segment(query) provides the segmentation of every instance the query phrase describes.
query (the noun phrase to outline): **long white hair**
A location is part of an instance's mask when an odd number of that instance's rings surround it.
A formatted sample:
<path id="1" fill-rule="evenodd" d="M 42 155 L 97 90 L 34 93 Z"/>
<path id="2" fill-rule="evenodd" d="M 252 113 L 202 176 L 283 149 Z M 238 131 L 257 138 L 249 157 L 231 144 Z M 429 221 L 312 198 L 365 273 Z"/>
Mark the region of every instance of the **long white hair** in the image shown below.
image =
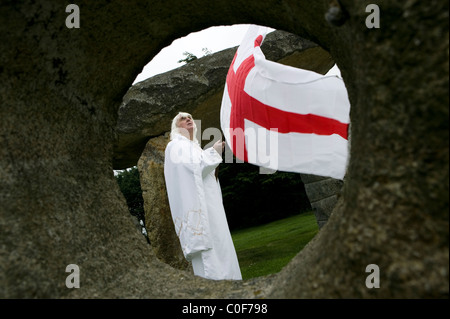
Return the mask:
<path id="1" fill-rule="evenodd" d="M 177 135 L 181 135 L 180 130 L 180 129 L 177 125 L 181 117 L 190 117 L 193 121 L 194 126 L 193 135 L 193 141 L 198 144 L 200 144 L 199 143 L 196 137 L 197 133 L 197 127 L 193 118 L 191 114 L 184 112 L 180 112 L 173 118 L 171 126 L 170 139 L 171 140 Z"/>

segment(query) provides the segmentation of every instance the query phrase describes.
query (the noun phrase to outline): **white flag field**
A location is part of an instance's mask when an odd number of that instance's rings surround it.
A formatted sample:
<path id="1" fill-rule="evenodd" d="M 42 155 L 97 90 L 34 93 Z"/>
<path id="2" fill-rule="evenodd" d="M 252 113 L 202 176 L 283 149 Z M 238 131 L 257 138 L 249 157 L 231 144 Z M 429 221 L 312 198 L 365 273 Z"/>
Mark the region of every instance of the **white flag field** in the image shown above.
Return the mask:
<path id="1" fill-rule="evenodd" d="M 348 132 L 350 120 L 350 105 L 345 85 L 342 79 L 336 76 L 326 76 L 310 71 L 283 65 L 266 59 L 260 47 L 269 29 L 265 27 L 251 25 L 237 51 L 228 73 L 223 96 L 220 115 L 221 126 L 225 139 L 237 159 L 274 170 L 302 173 L 344 179 L 348 160 Z"/>

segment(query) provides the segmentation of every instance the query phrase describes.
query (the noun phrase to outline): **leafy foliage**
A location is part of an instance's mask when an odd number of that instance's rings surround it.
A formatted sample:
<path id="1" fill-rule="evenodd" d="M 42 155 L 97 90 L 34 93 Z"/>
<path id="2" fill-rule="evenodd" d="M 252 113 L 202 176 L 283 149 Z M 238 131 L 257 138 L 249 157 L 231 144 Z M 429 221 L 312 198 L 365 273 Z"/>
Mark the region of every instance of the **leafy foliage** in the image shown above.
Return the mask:
<path id="1" fill-rule="evenodd" d="M 185 63 L 187 64 L 198 59 L 197 56 L 192 53 L 186 51 L 182 54 L 186 57 L 183 59 L 181 59 L 176 62 L 180 63 Z M 202 48 L 203 56 L 211 55 L 212 53 L 212 51 L 205 47 L 206 48 Z"/>
<path id="2" fill-rule="evenodd" d="M 142 191 L 140 186 L 140 182 L 139 173 L 137 167 L 133 167 L 133 168 L 119 172 L 116 176 L 116 179 L 121 190 L 127 202 L 130 213 L 138 218 L 138 220 L 145 220 L 144 208 L 143 205 L 144 203 L 142 195 Z"/>
<path id="3" fill-rule="evenodd" d="M 176 62 L 180 63 L 186 63 L 186 64 L 191 62 L 197 60 L 197 56 L 189 52 L 186 51 L 182 54 L 186 57 L 183 59 L 181 59 Z"/>
<path id="4" fill-rule="evenodd" d="M 219 180 L 221 185 L 224 205 L 230 229 L 238 229 L 261 224 L 280 219 L 310 210 L 311 206 L 299 174 L 284 172 L 276 172 L 273 174 L 260 174 L 259 167 L 246 163 L 238 163 L 224 163 L 219 166 Z"/>

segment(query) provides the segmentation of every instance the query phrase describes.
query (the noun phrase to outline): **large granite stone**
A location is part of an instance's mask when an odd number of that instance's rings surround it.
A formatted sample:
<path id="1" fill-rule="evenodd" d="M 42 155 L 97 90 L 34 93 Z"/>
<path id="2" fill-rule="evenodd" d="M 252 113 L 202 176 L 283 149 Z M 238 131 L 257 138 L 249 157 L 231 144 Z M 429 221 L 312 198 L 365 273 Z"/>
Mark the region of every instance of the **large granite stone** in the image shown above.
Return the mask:
<path id="1" fill-rule="evenodd" d="M 175 268 L 184 270 L 189 269 L 189 264 L 184 258 L 177 235 L 176 235 L 169 205 L 165 183 L 164 172 L 164 150 L 169 140 L 167 136 L 161 136 L 149 140 L 137 164 L 140 176 L 140 181 L 144 203 L 144 207 L 146 227 L 152 248 L 159 259 Z"/>

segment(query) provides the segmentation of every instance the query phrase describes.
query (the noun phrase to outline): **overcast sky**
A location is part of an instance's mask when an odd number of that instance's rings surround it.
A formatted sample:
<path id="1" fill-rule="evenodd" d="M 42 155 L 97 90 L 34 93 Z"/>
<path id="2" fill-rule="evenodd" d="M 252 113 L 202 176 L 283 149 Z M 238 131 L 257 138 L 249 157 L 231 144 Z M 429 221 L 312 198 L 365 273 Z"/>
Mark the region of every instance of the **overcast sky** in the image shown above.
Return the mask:
<path id="1" fill-rule="evenodd" d="M 192 33 L 185 37 L 176 40 L 169 46 L 161 50 L 159 54 L 154 57 L 144 68 L 142 72 L 138 75 L 133 84 L 144 80 L 150 77 L 182 66 L 185 63 L 178 63 L 178 61 L 185 58 L 183 52 L 189 52 L 201 58 L 205 53 L 201 49 L 206 48 L 213 53 L 232 47 L 236 46 L 240 44 L 247 30 L 248 25 L 234 25 L 232 26 L 222 26 L 212 27 L 198 32 Z M 336 66 L 330 70 L 329 74 L 336 74 L 340 75 L 339 71 Z"/>

